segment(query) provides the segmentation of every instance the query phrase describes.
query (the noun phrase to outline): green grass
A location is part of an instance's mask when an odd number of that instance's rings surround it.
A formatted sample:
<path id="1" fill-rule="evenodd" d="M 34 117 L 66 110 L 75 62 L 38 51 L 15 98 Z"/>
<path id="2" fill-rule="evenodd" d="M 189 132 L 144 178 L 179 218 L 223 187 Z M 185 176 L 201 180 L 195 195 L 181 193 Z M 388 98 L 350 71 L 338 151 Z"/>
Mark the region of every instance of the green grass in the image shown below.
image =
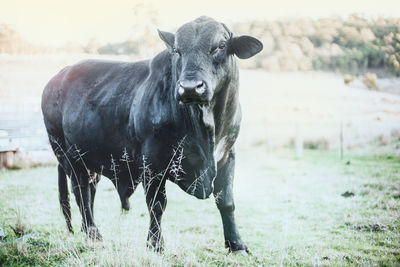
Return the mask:
<path id="1" fill-rule="evenodd" d="M 346 155 L 345 159 L 339 161 L 334 151 L 305 150 L 303 159 L 295 159 L 291 151 L 268 153 L 264 147 L 260 147 L 238 152 L 235 183 L 236 217 L 242 237 L 250 247 L 252 254 L 247 256 L 227 254 L 224 244 L 221 221 L 213 199 L 202 201 L 188 195 L 170 182 L 167 187 L 168 205 L 162 221 L 165 241 L 165 253 L 160 255 L 146 249 L 145 245 L 148 223 L 148 215 L 143 191 L 140 187 L 131 199 L 131 212 L 121 215 L 119 198 L 110 181 L 104 177 L 100 183 L 95 203 L 95 220 L 105 241 L 92 243 L 80 231 L 81 217 L 72 196 L 74 235 L 68 234 L 58 204 L 56 166 L 51 166 L 0 172 L 0 225 L 8 236 L 0 246 L 0 266 L 33 265 L 95 265 L 118 266 L 122 265 L 153 266 L 232 266 L 277 265 L 300 266 L 323 265 L 341 266 L 346 265 L 364 265 L 393 266 L 400 265 L 400 158 L 393 155 L 368 153 Z M 20 233 L 43 233 L 30 239 L 15 241 L 17 235 L 12 228 L 18 228 Z M 351 197 L 340 196 L 346 191 L 355 194 Z"/>

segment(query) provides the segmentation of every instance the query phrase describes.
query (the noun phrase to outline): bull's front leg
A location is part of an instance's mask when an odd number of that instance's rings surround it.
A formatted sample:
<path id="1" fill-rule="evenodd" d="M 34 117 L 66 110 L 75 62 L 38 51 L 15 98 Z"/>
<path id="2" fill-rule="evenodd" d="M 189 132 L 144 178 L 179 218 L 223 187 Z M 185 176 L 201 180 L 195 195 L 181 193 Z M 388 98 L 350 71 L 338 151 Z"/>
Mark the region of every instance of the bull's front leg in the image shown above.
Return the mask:
<path id="1" fill-rule="evenodd" d="M 233 196 L 233 184 L 234 176 L 235 156 L 233 151 L 231 151 L 225 164 L 225 165 L 218 169 L 218 173 L 214 183 L 214 191 L 213 193 L 216 200 L 216 203 L 221 215 L 223 225 L 225 241 L 225 247 L 229 248 L 229 252 L 248 252 L 248 248 L 246 244 L 242 241 L 235 222 L 234 213 L 235 208 Z"/>
<path id="2" fill-rule="evenodd" d="M 75 170 L 73 173 L 71 180 L 72 187 L 75 197 L 77 203 L 81 213 L 82 217 L 82 230 L 86 233 L 89 238 L 93 240 L 97 240 L 101 241 L 102 237 L 97 228 L 94 222 L 91 207 L 91 201 L 90 199 L 91 195 L 89 181 L 90 177 L 88 176 L 87 171 L 79 168 L 75 166 Z"/>
<path id="3" fill-rule="evenodd" d="M 159 180 L 158 177 L 152 177 L 143 181 L 143 185 L 145 190 L 146 196 L 146 201 L 149 212 L 150 218 L 150 222 L 149 231 L 147 239 L 147 246 L 154 249 L 155 251 L 160 252 L 163 250 L 163 239 L 161 231 L 161 219 L 167 203 L 165 187 L 165 181 L 164 177 Z"/>

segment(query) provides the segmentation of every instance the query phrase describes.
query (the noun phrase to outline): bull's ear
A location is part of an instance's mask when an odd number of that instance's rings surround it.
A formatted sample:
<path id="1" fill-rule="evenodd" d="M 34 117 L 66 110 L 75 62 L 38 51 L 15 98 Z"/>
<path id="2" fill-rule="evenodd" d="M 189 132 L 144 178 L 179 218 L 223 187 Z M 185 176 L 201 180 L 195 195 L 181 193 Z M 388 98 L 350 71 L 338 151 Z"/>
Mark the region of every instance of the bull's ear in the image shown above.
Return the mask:
<path id="1" fill-rule="evenodd" d="M 253 37 L 249 36 L 243 35 L 244 36 L 232 37 L 229 43 L 230 48 L 229 49 L 230 52 L 236 54 L 239 58 L 244 59 L 250 58 L 251 57 L 260 52 L 263 48 L 263 44 L 257 39 Z"/>
<path id="2" fill-rule="evenodd" d="M 166 44 L 167 48 L 171 50 L 173 49 L 175 36 L 172 33 L 163 31 L 157 30 L 160 37 L 164 42 Z"/>

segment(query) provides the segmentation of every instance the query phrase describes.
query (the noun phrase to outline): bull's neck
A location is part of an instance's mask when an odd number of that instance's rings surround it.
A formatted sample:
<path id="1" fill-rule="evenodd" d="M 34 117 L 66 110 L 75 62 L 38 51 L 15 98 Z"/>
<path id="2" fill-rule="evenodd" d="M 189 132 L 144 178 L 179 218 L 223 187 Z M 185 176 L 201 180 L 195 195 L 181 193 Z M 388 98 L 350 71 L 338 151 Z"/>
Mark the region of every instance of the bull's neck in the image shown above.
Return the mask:
<path id="1" fill-rule="evenodd" d="M 219 140 L 229 129 L 231 124 L 235 119 L 238 109 L 240 109 L 239 105 L 238 78 L 239 80 L 238 72 L 238 68 L 237 64 L 236 59 L 231 56 L 230 72 L 225 82 L 220 89 L 215 93 L 213 106 L 212 111 L 214 117 L 215 133 L 216 139 Z"/>
<path id="2" fill-rule="evenodd" d="M 200 143 L 205 141 L 213 146 L 214 146 L 215 142 L 219 140 L 229 126 L 229 122 L 233 120 L 239 105 L 238 100 L 238 69 L 236 59 L 232 56 L 230 59 L 229 72 L 224 80 L 220 83 L 219 88 L 216 88 L 212 101 L 207 105 L 190 105 L 192 106 L 177 105 L 177 111 L 183 116 L 189 131 L 192 130 L 193 137 L 198 139 Z"/>

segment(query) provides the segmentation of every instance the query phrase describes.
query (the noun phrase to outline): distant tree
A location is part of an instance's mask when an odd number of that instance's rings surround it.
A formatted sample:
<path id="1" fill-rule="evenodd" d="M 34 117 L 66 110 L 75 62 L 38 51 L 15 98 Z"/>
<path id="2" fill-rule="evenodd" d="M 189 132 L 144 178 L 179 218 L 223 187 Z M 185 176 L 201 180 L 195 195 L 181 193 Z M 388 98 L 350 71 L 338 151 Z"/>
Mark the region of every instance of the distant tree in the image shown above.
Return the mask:
<path id="1" fill-rule="evenodd" d="M 20 35 L 13 27 L 7 24 L 0 24 L 0 53 L 14 54 L 29 53 L 35 53 L 42 52 L 46 50 L 44 47 L 33 45 L 29 43 L 24 39 Z"/>
<path id="2" fill-rule="evenodd" d="M 114 54 L 118 55 L 127 54 L 138 54 L 138 43 L 134 41 L 129 40 L 124 42 L 109 44 L 105 45 L 98 48 L 97 51 L 100 54 Z"/>
<path id="3" fill-rule="evenodd" d="M 254 21 L 250 23 L 238 23 L 233 26 L 234 30 L 240 34 L 252 33 L 265 43 L 265 51 L 258 56 L 245 63 L 246 67 L 256 68 L 260 67 L 269 70 L 293 71 L 315 69 L 330 70 L 346 72 L 365 73 L 370 69 L 380 69 L 384 72 L 392 72 L 400 76 L 400 18 L 378 18 L 374 20 L 368 19 L 354 13 L 344 20 L 339 17 L 326 18 L 314 20 L 306 19 L 298 19 L 282 21 Z"/>
<path id="4" fill-rule="evenodd" d="M 98 49 L 100 48 L 100 44 L 98 42 L 95 38 L 92 38 L 88 40 L 88 42 L 84 48 L 84 51 L 85 53 L 94 54 L 98 53 Z"/>
<path id="5" fill-rule="evenodd" d="M 1 24 L 0 27 L 0 53 L 17 53 L 21 50 L 22 42 L 18 33 L 9 25 L 5 24 Z"/>

